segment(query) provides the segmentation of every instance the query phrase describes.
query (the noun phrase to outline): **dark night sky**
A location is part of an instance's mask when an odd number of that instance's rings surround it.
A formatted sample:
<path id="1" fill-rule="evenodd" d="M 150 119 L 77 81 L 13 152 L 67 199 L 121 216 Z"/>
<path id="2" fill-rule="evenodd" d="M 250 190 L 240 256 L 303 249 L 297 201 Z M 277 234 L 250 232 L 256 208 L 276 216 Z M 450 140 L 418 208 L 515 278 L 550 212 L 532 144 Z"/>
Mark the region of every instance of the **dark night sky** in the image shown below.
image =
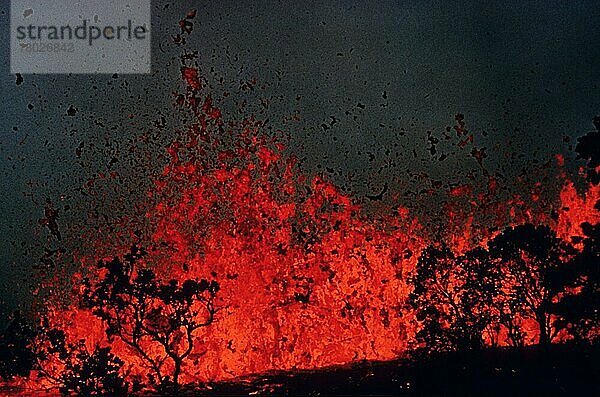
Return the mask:
<path id="1" fill-rule="evenodd" d="M 508 180 L 522 173 L 533 175 L 555 152 L 573 156 L 565 137 L 575 138 L 591 129 L 593 116 L 600 112 L 600 6 L 597 1 L 461 1 L 457 2 L 437 1 L 239 1 L 153 2 L 153 73 L 149 75 L 25 75 L 23 84 L 15 85 L 15 76 L 9 73 L 7 40 L 1 40 L 0 87 L 3 104 L 0 108 L 0 174 L 3 194 L 0 200 L 1 225 L 0 315 L 4 315 L 29 294 L 31 265 L 38 260 L 44 247 L 57 245 L 37 223 L 43 215 L 44 201 L 49 197 L 61 211 L 60 222 L 67 246 L 79 244 L 72 225 L 86 223 L 90 205 L 97 205 L 77 190 L 85 181 L 99 171 L 117 170 L 128 178 L 128 186 L 120 186 L 103 205 L 117 213 L 140 194 L 149 176 L 163 164 L 158 158 L 154 170 L 135 161 L 140 151 L 130 152 L 131 140 L 163 115 L 168 126 L 147 151 L 157 154 L 170 139 L 169 132 L 183 123 L 171 109 L 171 92 L 180 89 L 178 48 L 170 43 L 170 36 L 177 32 L 177 22 L 191 7 L 199 10 L 189 47 L 199 50 L 199 66 L 217 94 L 227 90 L 235 94 L 219 102 L 235 118 L 240 100 L 247 100 L 247 112 L 257 113 L 271 129 L 289 131 L 288 151 L 297 155 L 306 174 L 323 173 L 359 200 L 366 194 L 379 191 L 385 183 L 402 195 L 405 205 L 429 208 L 414 195 L 424 183 L 413 176 L 422 172 L 446 185 L 464 182 L 469 173 L 483 178 L 483 172 L 468 150 L 459 150 L 455 144 L 440 142 L 436 157 L 430 156 L 427 131 L 441 140 L 445 127 L 454 125 L 454 114 L 463 113 L 477 147 L 486 147 L 484 165 L 490 174 L 501 173 Z M 3 0 L 0 9 L 1 35 L 8 35 L 9 1 Z M 235 93 L 242 82 L 257 78 L 258 87 L 254 92 Z M 78 110 L 73 117 L 65 113 L 71 105 Z M 296 113 L 301 121 L 283 123 Z M 260 105 L 260 100 L 268 100 L 268 109 Z M 442 153 L 448 155 L 444 161 L 437 161 Z"/>

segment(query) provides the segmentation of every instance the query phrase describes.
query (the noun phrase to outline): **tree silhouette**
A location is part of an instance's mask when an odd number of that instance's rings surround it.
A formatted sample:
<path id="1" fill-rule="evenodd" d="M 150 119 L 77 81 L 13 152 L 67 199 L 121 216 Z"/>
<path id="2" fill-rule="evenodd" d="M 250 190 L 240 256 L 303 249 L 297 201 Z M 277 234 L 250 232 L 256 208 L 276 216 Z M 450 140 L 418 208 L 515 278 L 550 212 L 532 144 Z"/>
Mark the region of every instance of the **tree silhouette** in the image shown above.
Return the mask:
<path id="1" fill-rule="evenodd" d="M 571 332 L 577 339 L 591 341 L 598 339 L 600 331 L 600 224 L 593 225 L 585 223 L 581 225 L 585 235 L 582 249 L 564 269 L 561 276 L 575 285 L 580 291 L 576 294 L 570 294 L 564 297 L 554 305 L 554 310 L 572 325 Z"/>
<path id="2" fill-rule="evenodd" d="M 409 301 L 421 326 L 415 337 L 428 352 L 438 352 L 479 349 L 485 344 L 497 345 L 501 327 L 505 327 L 509 342 L 516 347 L 524 346 L 526 335 L 523 330 L 523 321 L 531 319 L 538 323 L 540 345 L 547 345 L 564 329 L 572 330 L 576 323 L 580 331 L 587 330 L 588 339 L 593 324 L 597 324 L 600 293 L 599 257 L 600 253 L 600 227 L 584 226 L 587 235 L 582 252 L 578 254 L 572 246 L 565 243 L 549 227 L 526 224 L 508 228 L 489 242 L 488 248 L 476 248 L 461 255 L 455 255 L 446 245 L 439 248 L 432 246 L 427 247 L 420 256 L 412 279 L 414 289 L 409 297 Z M 576 295 L 576 288 L 582 291 Z"/>
<path id="3" fill-rule="evenodd" d="M 562 242 L 549 227 L 526 224 L 506 229 L 489 243 L 489 252 L 492 258 L 500 260 L 500 273 L 502 280 L 503 299 L 498 301 L 504 324 L 514 324 L 514 319 L 534 319 L 539 325 L 539 344 L 548 345 L 561 329 L 565 328 L 566 324 L 553 315 L 553 301 L 557 301 L 568 286 L 562 275 L 562 268 L 566 260 L 574 255 L 573 248 Z"/>
<path id="4" fill-rule="evenodd" d="M 409 302 L 415 312 L 421 328 L 416 337 L 426 352 L 443 352 L 470 349 L 480 349 L 483 343 L 483 332 L 490 325 L 492 313 L 489 309 L 496 289 L 496 279 L 492 272 L 493 268 L 487 260 L 485 251 L 478 249 L 458 257 L 446 246 L 439 248 L 430 245 L 422 253 L 418 260 L 412 280 L 414 288 L 409 297 Z"/>
<path id="5" fill-rule="evenodd" d="M 197 280 L 185 280 L 181 285 L 176 279 L 165 283 L 157 279 L 153 271 L 135 266 L 144 252 L 133 246 L 131 252 L 124 256 L 124 262 L 117 258 L 110 261 L 100 262 L 98 266 L 105 274 L 98 282 L 85 281 L 84 302 L 98 316 L 105 322 L 107 335 L 111 338 L 118 338 L 134 350 L 150 369 L 149 380 L 162 391 L 176 393 L 180 387 L 179 379 L 184 362 L 193 350 L 194 342 L 194 332 L 198 329 L 209 325 L 213 322 L 215 313 L 214 300 L 219 288 L 217 281 Z"/>
<path id="6" fill-rule="evenodd" d="M 497 305 L 502 296 L 500 271 L 497 260 L 490 256 L 486 249 L 479 247 L 471 250 L 458 258 L 458 264 L 460 268 L 464 269 L 461 274 L 463 278 L 463 291 L 461 303 L 469 317 L 467 325 L 470 330 L 473 340 L 473 347 L 479 348 L 483 342 L 484 333 L 490 345 L 497 345 L 498 325 L 501 319 L 501 311 L 497 310 Z"/>

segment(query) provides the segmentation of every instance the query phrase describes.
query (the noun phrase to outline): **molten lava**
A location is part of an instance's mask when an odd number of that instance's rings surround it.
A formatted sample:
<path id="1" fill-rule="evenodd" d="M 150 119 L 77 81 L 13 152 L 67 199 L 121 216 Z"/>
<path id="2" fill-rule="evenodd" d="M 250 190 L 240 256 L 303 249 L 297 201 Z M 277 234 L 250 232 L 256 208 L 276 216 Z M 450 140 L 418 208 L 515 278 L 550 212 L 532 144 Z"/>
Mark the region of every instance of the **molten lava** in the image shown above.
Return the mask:
<path id="1" fill-rule="evenodd" d="M 129 248 L 122 241 L 133 241 L 147 250 L 139 265 L 153 270 L 161 281 L 211 278 L 221 286 L 215 301 L 216 312 L 213 324 L 195 330 L 193 348 L 182 367 L 181 383 L 221 380 L 265 371 L 320 367 L 362 360 L 388 360 L 406 355 L 420 327 L 406 301 L 412 290 L 411 277 L 421 252 L 433 240 L 404 208 L 377 220 L 367 217 L 350 198 L 320 176 L 307 181 L 293 160 L 283 154 L 283 145 L 261 133 L 260 123 L 250 118 L 239 123 L 227 122 L 208 94 L 203 93 L 202 78 L 197 67 L 185 66 L 180 70 L 187 89 L 175 96 L 177 105 L 188 108 L 194 116 L 185 138 L 179 139 L 167 148 L 171 159 L 148 193 L 144 220 L 152 234 L 140 238 L 126 225 L 115 239 L 116 250 L 99 246 L 97 259 L 80 259 L 83 267 L 74 278 L 74 300 L 67 309 L 57 306 L 46 313 L 51 326 L 64 331 L 68 341 L 75 343 L 83 338 L 90 352 L 97 345 L 110 347 L 113 354 L 123 360 L 122 375 L 128 379 L 144 379 L 147 369 L 138 351 L 106 333 L 103 321 L 79 303 L 84 278 L 94 283 L 107 276 L 95 263 L 118 250 L 124 256 Z M 516 198 L 508 203 L 492 202 L 498 182 L 491 177 L 487 194 L 477 194 L 468 186 L 455 187 L 450 193 L 451 199 L 467 203 L 466 209 L 447 205 L 448 234 L 444 237 L 452 251 L 459 255 L 476 246 L 484 246 L 501 227 L 526 222 L 549 224 L 560 238 L 569 243 L 574 236 L 582 236 L 582 222 L 598 223 L 600 216 L 595 206 L 600 196 L 599 185 L 578 193 L 571 181 L 565 181 L 555 219 L 528 210 L 525 199 Z M 493 215 L 488 231 L 474 227 L 474 212 L 483 206 Z M 530 319 L 516 321 L 528 336 L 526 343 L 537 343 L 539 331 Z M 489 343 L 510 344 L 507 329 L 500 326 L 486 337 Z M 50 358 L 43 364 L 50 373 L 61 372 L 61 365 Z M 51 384 L 31 376 L 29 383 Z M 155 353 L 161 346 L 148 346 Z"/>

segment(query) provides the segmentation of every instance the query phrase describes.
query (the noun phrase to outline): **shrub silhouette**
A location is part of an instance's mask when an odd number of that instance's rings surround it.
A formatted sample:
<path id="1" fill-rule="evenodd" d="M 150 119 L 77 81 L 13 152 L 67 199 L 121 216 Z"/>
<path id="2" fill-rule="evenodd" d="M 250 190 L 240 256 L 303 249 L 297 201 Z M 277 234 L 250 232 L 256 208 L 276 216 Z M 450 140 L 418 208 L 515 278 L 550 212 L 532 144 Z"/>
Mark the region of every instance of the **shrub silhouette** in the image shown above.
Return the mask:
<path id="1" fill-rule="evenodd" d="M 11 320 L 7 327 L 0 336 L 0 377 L 4 379 L 11 379 L 16 376 L 27 376 L 34 366 L 36 361 L 34 353 L 31 348 L 32 341 L 36 335 L 36 330 L 17 310 L 13 315 Z"/>
<path id="2" fill-rule="evenodd" d="M 103 396 L 123 396 L 127 394 L 128 386 L 120 373 L 124 362 L 112 354 L 109 347 L 101 347 L 96 345 L 93 350 L 89 351 L 83 338 L 75 343 L 68 342 L 64 331 L 48 327 L 48 322 L 44 322 L 39 334 L 34 343 L 34 349 L 40 376 L 49 380 L 64 395 Z"/>

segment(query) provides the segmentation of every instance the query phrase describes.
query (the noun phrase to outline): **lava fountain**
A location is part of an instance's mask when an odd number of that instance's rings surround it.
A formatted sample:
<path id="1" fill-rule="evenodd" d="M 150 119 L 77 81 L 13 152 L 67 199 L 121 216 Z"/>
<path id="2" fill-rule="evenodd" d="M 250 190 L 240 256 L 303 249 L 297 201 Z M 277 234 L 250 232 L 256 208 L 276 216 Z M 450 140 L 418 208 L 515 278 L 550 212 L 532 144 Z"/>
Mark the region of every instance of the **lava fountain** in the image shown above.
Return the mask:
<path id="1" fill-rule="evenodd" d="M 292 157 L 285 155 L 283 143 L 262 133 L 262 124 L 251 116 L 241 121 L 229 121 L 215 104 L 191 55 L 182 56 L 181 77 L 186 88 L 175 96 L 175 104 L 193 115 L 185 133 L 168 147 L 169 161 L 143 200 L 145 235 L 136 232 L 138 223 L 124 224 L 108 251 L 104 240 L 95 244 L 96 257 L 78 258 L 81 268 L 72 279 L 73 295 L 69 305 L 48 305 L 42 329 L 59 330 L 65 347 L 74 347 L 89 354 L 102 350 L 121 378 L 134 390 L 173 382 L 173 373 L 177 370 L 177 383 L 186 384 L 221 380 L 274 370 L 310 369 L 365 360 L 389 360 L 405 356 L 418 342 L 416 336 L 422 326 L 408 302 L 416 265 L 425 247 L 437 243 L 408 210 L 398 206 L 392 213 L 375 219 L 364 214 L 360 206 L 323 177 L 306 178 Z M 491 178 L 486 194 L 476 194 L 466 187 L 449 193 L 457 201 L 468 204 L 465 209 L 448 205 L 446 242 L 457 255 L 488 243 L 503 227 L 522 223 L 547 224 L 566 244 L 584 236 L 581 223 L 598 224 L 599 186 L 590 184 L 585 192 L 578 192 L 565 175 L 558 175 L 564 186 L 552 215 L 527 208 L 537 194 L 503 203 L 493 203 L 497 182 Z M 34 388 L 54 387 L 64 371 L 74 371 L 69 353 L 59 354 L 56 340 L 38 338 L 36 345 L 45 352 L 30 376 L 12 381 Z M 485 206 L 492 215 L 488 231 L 473 226 L 474 211 Z M 196 14 L 192 12 L 181 21 L 181 34 L 174 38 L 177 44 L 183 44 Z M 122 298 L 128 290 L 135 300 L 129 316 L 118 317 L 113 310 L 121 310 L 132 302 Z M 528 344 L 539 340 L 535 323 L 525 321 L 529 333 Z M 496 332 L 496 339 L 507 332 L 499 323 Z M 87 356 L 83 353 L 72 360 L 83 362 Z M 510 344 L 506 335 L 498 343 Z"/>

